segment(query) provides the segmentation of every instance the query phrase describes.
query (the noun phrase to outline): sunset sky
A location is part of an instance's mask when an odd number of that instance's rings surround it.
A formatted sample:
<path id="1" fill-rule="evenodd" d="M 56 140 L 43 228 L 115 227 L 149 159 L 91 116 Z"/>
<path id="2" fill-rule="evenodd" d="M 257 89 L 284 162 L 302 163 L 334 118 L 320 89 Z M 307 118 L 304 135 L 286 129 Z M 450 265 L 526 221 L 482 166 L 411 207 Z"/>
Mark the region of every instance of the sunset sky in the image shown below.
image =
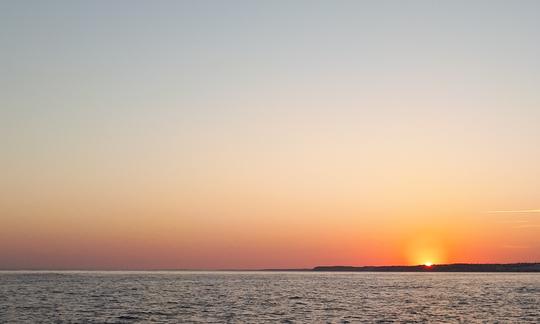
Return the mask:
<path id="1" fill-rule="evenodd" d="M 540 262 L 540 1 L 231 1 L 1 1 L 0 12 L 0 269 L 204 269 L 310 267 L 318 265 L 376 265 L 469 262 Z"/>

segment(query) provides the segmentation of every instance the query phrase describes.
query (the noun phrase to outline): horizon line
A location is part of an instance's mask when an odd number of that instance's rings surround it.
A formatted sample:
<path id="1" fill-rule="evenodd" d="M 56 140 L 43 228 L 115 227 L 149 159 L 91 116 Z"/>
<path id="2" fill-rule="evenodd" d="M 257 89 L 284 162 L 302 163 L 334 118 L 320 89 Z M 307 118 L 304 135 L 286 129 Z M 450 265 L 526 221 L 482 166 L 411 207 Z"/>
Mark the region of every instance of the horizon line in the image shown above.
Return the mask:
<path id="1" fill-rule="evenodd" d="M 425 264 L 405 265 L 337 265 L 317 265 L 310 268 L 249 268 L 245 269 L 239 268 L 223 268 L 219 269 L 203 268 L 196 268 L 192 269 L 188 268 L 165 268 L 161 269 L 157 268 L 123 269 L 119 268 L 101 268 L 103 269 L 95 268 L 59 268 L 55 269 L 37 268 L 0 268 L 0 272 L 59 272 L 63 271 L 68 272 L 146 272 L 170 272 L 181 271 L 185 272 L 194 271 L 224 272 L 231 271 L 240 272 L 244 271 L 248 272 L 267 271 L 311 271 L 319 267 L 346 267 L 359 268 L 382 267 L 425 267 Z M 437 266 L 460 265 L 506 265 L 529 264 L 540 264 L 540 259 L 539 261 L 529 262 L 494 263 L 470 263 L 464 262 L 448 263 L 432 264 L 431 267 Z"/>

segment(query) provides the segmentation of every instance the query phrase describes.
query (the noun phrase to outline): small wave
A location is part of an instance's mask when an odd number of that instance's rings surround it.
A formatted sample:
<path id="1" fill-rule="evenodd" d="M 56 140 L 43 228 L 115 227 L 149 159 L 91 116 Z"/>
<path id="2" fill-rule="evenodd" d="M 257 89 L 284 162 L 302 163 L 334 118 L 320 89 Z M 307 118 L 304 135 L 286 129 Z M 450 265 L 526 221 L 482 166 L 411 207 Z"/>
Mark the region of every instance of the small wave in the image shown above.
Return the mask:
<path id="1" fill-rule="evenodd" d="M 124 320 L 138 320 L 139 318 L 140 317 L 129 315 L 120 315 L 122 316 L 118 316 L 117 319 Z"/>

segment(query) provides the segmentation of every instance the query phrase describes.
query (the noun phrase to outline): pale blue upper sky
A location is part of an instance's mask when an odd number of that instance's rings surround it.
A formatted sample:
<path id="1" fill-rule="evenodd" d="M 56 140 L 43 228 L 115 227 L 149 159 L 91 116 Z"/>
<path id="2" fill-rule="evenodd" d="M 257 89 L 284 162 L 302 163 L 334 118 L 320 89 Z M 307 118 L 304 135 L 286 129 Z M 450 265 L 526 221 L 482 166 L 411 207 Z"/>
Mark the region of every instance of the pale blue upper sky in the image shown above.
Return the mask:
<path id="1" fill-rule="evenodd" d="M 41 146 L 50 135 L 51 144 L 68 132 L 73 142 L 98 135 L 97 127 L 112 128 L 116 139 L 138 132 L 148 136 L 155 131 L 152 122 L 164 127 L 201 127 L 233 129 L 263 119 L 285 120 L 297 115 L 306 120 L 317 117 L 345 122 L 351 121 L 369 124 L 372 118 L 395 118 L 428 123 L 437 120 L 482 126 L 486 122 L 493 133 L 520 137 L 519 129 L 537 126 L 540 76 L 540 20 L 538 16 L 540 5 L 537 1 L 450 1 L 443 3 L 428 1 L 306 1 L 239 1 L 226 2 L 196 1 L 46 1 L 2 1 L 0 13 L 1 98 L 3 130 L 16 137 L 7 144 L 19 147 L 25 139 Z M 536 151 L 536 132 L 519 139 Z"/>

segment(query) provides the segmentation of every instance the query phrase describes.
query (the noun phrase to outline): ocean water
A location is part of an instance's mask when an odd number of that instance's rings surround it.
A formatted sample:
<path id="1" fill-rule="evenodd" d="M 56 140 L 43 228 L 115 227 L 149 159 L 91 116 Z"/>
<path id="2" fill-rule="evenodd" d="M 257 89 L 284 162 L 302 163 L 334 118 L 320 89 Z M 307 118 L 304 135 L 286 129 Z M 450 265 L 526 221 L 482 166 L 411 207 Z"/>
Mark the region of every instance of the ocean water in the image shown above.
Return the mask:
<path id="1" fill-rule="evenodd" d="M 374 322 L 493 322 L 540 323 L 540 274 L 464 273 L 319 273 L 297 272 L 0 272 L 0 323 L 121 323 L 144 322 L 169 323 L 276 323 L 331 322 L 335 323 Z"/>

